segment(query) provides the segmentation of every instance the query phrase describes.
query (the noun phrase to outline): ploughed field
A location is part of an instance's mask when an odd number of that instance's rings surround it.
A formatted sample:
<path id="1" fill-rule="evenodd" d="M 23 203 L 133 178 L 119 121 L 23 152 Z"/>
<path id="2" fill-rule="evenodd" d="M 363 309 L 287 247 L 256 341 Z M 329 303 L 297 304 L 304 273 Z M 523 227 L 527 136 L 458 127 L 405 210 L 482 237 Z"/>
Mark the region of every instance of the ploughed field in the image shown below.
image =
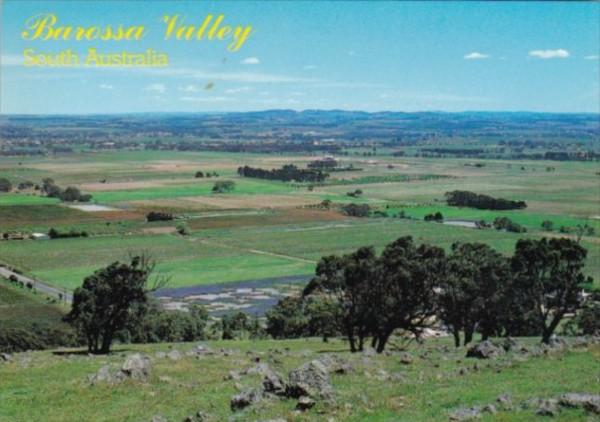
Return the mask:
<path id="1" fill-rule="evenodd" d="M 204 152 L 119 151 L 115 152 L 78 153 L 48 158 L 0 158 L 0 175 L 16 184 L 26 181 L 38 183 L 50 176 L 60 187 L 73 186 L 93 196 L 91 207 L 73 207 L 56 199 L 43 197 L 33 190 L 0 194 L 0 232 L 47 233 L 52 227 L 60 232 L 86 231 L 87 237 L 46 240 L 0 240 L 0 263 L 43 281 L 71 289 L 80 285 L 84 277 L 114 260 L 124 260 L 131 254 L 147 250 L 157 262 L 156 272 L 170 277 L 170 288 L 297 276 L 309 276 L 322 255 L 346 253 L 366 244 L 381 247 L 400 236 L 411 235 L 419 242 L 428 242 L 448 248 L 456 241 L 486 242 L 504 253 L 510 253 L 519 237 L 576 236 L 574 232 L 560 234 L 559 227 L 571 228 L 587 224 L 596 232 L 584 236 L 580 242 L 589 250 L 585 272 L 600 281 L 600 199 L 597 188 L 599 180 L 597 163 L 584 162 L 477 160 L 485 165 L 477 168 L 468 159 L 396 157 L 382 153 L 373 157 L 349 156 L 340 158 L 342 166 L 352 165 L 362 171 L 333 172 L 325 182 L 310 188 L 306 183 L 294 183 L 238 177 L 236 167 L 247 165 L 269 169 L 292 163 L 304 168 L 315 156 L 294 156 Z M 453 190 L 467 190 L 496 197 L 527 201 L 528 208 L 516 211 L 494 211 L 446 206 L 443 193 Z M 526 228 L 528 233 L 516 233 L 423 221 L 423 216 L 440 211 L 447 220 L 492 222 L 495 218 L 505 216 Z M 343 214 L 337 206 L 349 203 L 367 203 L 375 210 L 387 213 L 387 217 L 352 218 Z M 145 215 L 151 211 L 173 213 L 174 221 L 146 222 Z M 212 193 L 215 181 L 235 181 L 235 189 L 226 193 Z M 194 178 L 196 171 L 217 172 L 219 177 Z M 541 222 L 553 221 L 554 231 L 543 231 Z M 175 229 L 184 222 L 190 234 L 182 236 Z M 326 198 L 333 202 L 330 209 L 319 206 Z M 346 194 L 359 189 L 363 192 L 358 198 Z"/>

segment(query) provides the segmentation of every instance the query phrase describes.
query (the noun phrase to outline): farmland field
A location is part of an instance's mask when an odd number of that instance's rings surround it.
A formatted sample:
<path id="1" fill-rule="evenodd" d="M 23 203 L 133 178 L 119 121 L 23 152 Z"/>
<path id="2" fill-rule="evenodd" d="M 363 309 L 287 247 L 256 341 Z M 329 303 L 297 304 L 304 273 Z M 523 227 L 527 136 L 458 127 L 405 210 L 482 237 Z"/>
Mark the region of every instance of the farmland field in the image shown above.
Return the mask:
<path id="1" fill-rule="evenodd" d="M 0 261 L 35 278 L 72 290 L 99 267 L 146 250 L 157 262 L 157 272 L 170 278 L 170 287 L 179 287 L 276 277 L 313 274 L 316 261 L 323 255 L 348 253 L 361 246 L 372 245 L 380 249 L 400 236 L 412 235 L 418 242 L 430 242 L 448 249 L 455 241 L 485 242 L 506 254 L 511 253 L 517 240 L 522 237 L 563 236 L 576 237 L 575 227 L 588 225 L 593 231 L 584 233 L 581 243 L 589 250 L 585 273 L 600 281 L 600 226 L 597 165 L 593 163 L 495 160 L 484 160 L 484 165 L 472 166 L 472 160 L 453 158 L 396 157 L 384 152 L 375 157 L 341 156 L 340 166 L 352 167 L 358 170 L 334 172 L 325 182 L 312 185 L 238 177 L 236 167 L 247 165 L 269 169 L 290 163 L 303 167 L 315 156 L 201 152 L 120 151 L 116 152 L 80 152 L 51 158 L 24 158 L 18 162 L 0 157 L 0 175 L 18 183 L 27 179 L 38 184 L 47 176 L 61 186 L 72 185 L 92 195 L 92 204 L 109 206 L 108 210 L 92 212 L 72 208 L 35 190 L 16 193 L 0 193 L 1 231 L 46 233 L 51 227 L 61 232 L 86 231 L 87 237 L 49 240 L 21 240 L 0 242 Z M 446 206 L 444 193 L 453 190 L 466 190 L 509 199 L 527 201 L 527 209 L 515 211 L 496 211 Z M 526 228 L 528 233 L 513 233 L 491 229 L 479 230 L 423 221 L 424 216 L 440 211 L 446 220 L 493 222 L 496 217 L 507 217 Z M 347 217 L 339 207 L 347 203 L 365 203 L 381 213 L 368 218 Z M 145 214 L 151 211 L 170 212 L 175 218 L 171 221 L 145 222 Z M 214 182 L 232 180 L 236 186 L 231 192 L 213 193 Z M 175 230 L 182 222 L 188 227 L 188 235 L 182 237 Z M 194 178 L 196 171 L 215 172 L 214 177 Z M 542 229 L 543 221 L 551 221 L 554 229 L 549 232 Z M 359 197 L 350 197 L 346 193 L 358 189 L 363 192 Z M 326 198 L 333 203 L 327 209 L 320 205 Z"/>

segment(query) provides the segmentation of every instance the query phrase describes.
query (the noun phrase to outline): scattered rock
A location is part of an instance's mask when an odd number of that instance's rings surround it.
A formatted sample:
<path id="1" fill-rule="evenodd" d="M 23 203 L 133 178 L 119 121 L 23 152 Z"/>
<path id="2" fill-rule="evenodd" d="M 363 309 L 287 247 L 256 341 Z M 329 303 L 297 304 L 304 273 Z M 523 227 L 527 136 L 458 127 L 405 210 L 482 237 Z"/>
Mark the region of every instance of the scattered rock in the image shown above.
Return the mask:
<path id="1" fill-rule="evenodd" d="M 204 412 L 202 411 L 198 411 L 195 415 L 187 416 L 184 420 L 183 422 L 204 422 L 209 420 L 209 419 L 208 415 Z"/>
<path id="2" fill-rule="evenodd" d="M 164 417 L 160 415 L 154 415 L 151 420 L 151 422 L 168 422 L 168 420 Z"/>
<path id="3" fill-rule="evenodd" d="M 241 410 L 258 402 L 262 400 L 263 396 L 262 391 L 255 389 L 251 389 L 240 393 L 232 397 L 230 402 L 230 406 L 232 411 L 236 411 Z"/>
<path id="4" fill-rule="evenodd" d="M 139 381 L 147 381 L 149 375 L 151 371 L 151 364 L 150 359 L 146 356 L 137 353 L 127 357 L 127 358 L 120 370 L 120 375 Z"/>
<path id="5" fill-rule="evenodd" d="M 233 370 L 229 370 L 231 371 L 228 371 L 227 375 L 225 375 L 224 380 L 232 380 L 237 381 L 241 379 L 241 375 L 237 371 Z"/>
<path id="6" fill-rule="evenodd" d="M 505 353 L 504 349 L 495 345 L 491 341 L 487 340 L 479 343 L 468 349 L 466 357 L 472 358 L 487 359 L 499 357 Z"/>
<path id="7" fill-rule="evenodd" d="M 169 359 L 173 361 L 177 361 L 181 359 L 182 358 L 182 354 L 177 350 L 172 350 L 166 355 Z"/>
<path id="8" fill-rule="evenodd" d="M 315 406 L 316 402 L 311 398 L 306 396 L 301 396 L 298 400 L 297 404 L 296 409 L 301 411 L 305 411 Z"/>
<path id="9" fill-rule="evenodd" d="M 600 395 L 596 395 L 583 393 L 567 393 L 560 396 L 558 401 L 560 405 L 565 407 L 582 408 L 592 413 L 600 414 Z"/>
<path id="10" fill-rule="evenodd" d="M 94 385 L 102 382 L 111 383 L 115 382 L 115 377 L 111 374 L 109 365 L 104 365 L 94 374 L 88 376 L 88 381 L 89 379 L 90 384 Z"/>
<path id="11" fill-rule="evenodd" d="M 403 352 L 400 356 L 400 363 L 405 364 L 403 365 L 408 365 L 413 363 L 413 359 L 411 355 L 409 353 L 405 352 Z"/>
<path id="12" fill-rule="evenodd" d="M 330 381 L 329 375 L 325 366 L 319 360 L 313 360 L 290 372 L 289 375 L 289 382 L 286 391 L 286 396 L 291 397 L 298 398 L 302 396 L 307 396 L 315 398 L 320 397 L 328 400 L 333 398 L 333 388 Z"/>
<path id="13" fill-rule="evenodd" d="M 512 410 L 513 406 L 511 397 L 507 394 L 503 394 L 499 396 L 498 396 L 496 400 L 496 403 L 504 410 Z"/>
<path id="14" fill-rule="evenodd" d="M 481 409 L 477 407 L 472 407 L 470 408 L 460 408 L 455 410 L 450 413 L 449 418 L 450 421 L 468 421 L 477 420 L 481 418 Z"/>
<path id="15" fill-rule="evenodd" d="M 215 353 L 206 345 L 201 343 L 197 345 L 192 349 L 186 353 L 187 355 L 191 356 L 195 356 L 199 358 L 206 355 L 211 355 Z"/>
<path id="16" fill-rule="evenodd" d="M 506 337 L 502 343 L 502 346 L 506 352 L 520 350 L 518 349 L 522 347 L 518 341 L 513 338 L 509 337 Z"/>
<path id="17" fill-rule="evenodd" d="M 12 356 L 10 354 L 6 353 L 0 353 L 0 361 L 9 362 L 12 360 Z"/>
<path id="18" fill-rule="evenodd" d="M 328 354 L 319 358 L 318 361 L 320 361 L 329 373 L 347 374 L 353 371 L 353 367 L 345 360 L 335 355 Z"/>
<path id="19" fill-rule="evenodd" d="M 558 407 L 558 401 L 554 399 L 540 399 L 536 410 L 536 414 L 542 416 L 550 416 L 552 417 L 558 415 L 559 410 Z"/>
<path id="20" fill-rule="evenodd" d="M 492 404 L 487 404 L 489 405 L 485 405 L 482 409 L 482 412 L 486 413 L 495 414 L 497 413 L 497 411 L 496 407 Z"/>
<path id="21" fill-rule="evenodd" d="M 159 359 L 162 359 L 166 357 L 166 353 L 161 351 L 155 353 L 155 357 Z"/>
<path id="22" fill-rule="evenodd" d="M 281 376 L 274 371 L 267 367 L 269 369 L 264 373 L 263 384 L 263 388 L 265 392 L 274 394 L 280 396 L 285 396 L 287 388 Z"/>

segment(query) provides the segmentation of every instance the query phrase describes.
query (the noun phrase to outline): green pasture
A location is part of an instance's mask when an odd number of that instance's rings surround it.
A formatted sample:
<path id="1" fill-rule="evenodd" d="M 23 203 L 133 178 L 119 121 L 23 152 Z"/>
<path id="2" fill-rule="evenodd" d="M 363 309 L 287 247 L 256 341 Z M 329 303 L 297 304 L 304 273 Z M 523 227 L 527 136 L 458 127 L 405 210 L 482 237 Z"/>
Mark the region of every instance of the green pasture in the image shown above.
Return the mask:
<path id="1" fill-rule="evenodd" d="M 152 188 L 97 192 L 93 196 L 94 201 L 100 203 L 123 202 L 144 200 L 167 199 L 171 198 L 216 195 L 255 194 L 277 194 L 294 192 L 294 188 L 284 183 L 272 181 L 266 181 L 251 179 L 247 179 L 231 178 L 235 183 L 235 188 L 231 193 L 216 194 L 211 191 L 216 179 L 211 179 L 199 181 L 193 184 L 176 185 Z"/>

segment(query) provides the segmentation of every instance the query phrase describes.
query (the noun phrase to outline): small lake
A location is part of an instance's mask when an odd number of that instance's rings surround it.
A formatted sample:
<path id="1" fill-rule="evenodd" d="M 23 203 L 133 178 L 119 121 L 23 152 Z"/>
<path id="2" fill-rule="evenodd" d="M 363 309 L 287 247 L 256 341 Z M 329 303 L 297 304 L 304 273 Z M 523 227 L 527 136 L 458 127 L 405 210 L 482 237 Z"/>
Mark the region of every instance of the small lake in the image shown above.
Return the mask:
<path id="1" fill-rule="evenodd" d="M 212 316 L 219 316 L 237 311 L 242 311 L 252 316 L 262 316 L 282 298 L 295 292 L 299 292 L 313 276 L 307 275 L 292 276 L 258 279 L 235 282 L 176 288 L 165 288 L 152 293 L 162 304 L 165 309 L 186 309 L 189 304 L 199 304 L 204 305 Z"/>
<path id="2" fill-rule="evenodd" d="M 447 225 L 463 227 L 472 228 L 477 228 L 477 223 L 473 221 L 463 220 L 445 220 L 444 219 L 443 224 Z"/>

